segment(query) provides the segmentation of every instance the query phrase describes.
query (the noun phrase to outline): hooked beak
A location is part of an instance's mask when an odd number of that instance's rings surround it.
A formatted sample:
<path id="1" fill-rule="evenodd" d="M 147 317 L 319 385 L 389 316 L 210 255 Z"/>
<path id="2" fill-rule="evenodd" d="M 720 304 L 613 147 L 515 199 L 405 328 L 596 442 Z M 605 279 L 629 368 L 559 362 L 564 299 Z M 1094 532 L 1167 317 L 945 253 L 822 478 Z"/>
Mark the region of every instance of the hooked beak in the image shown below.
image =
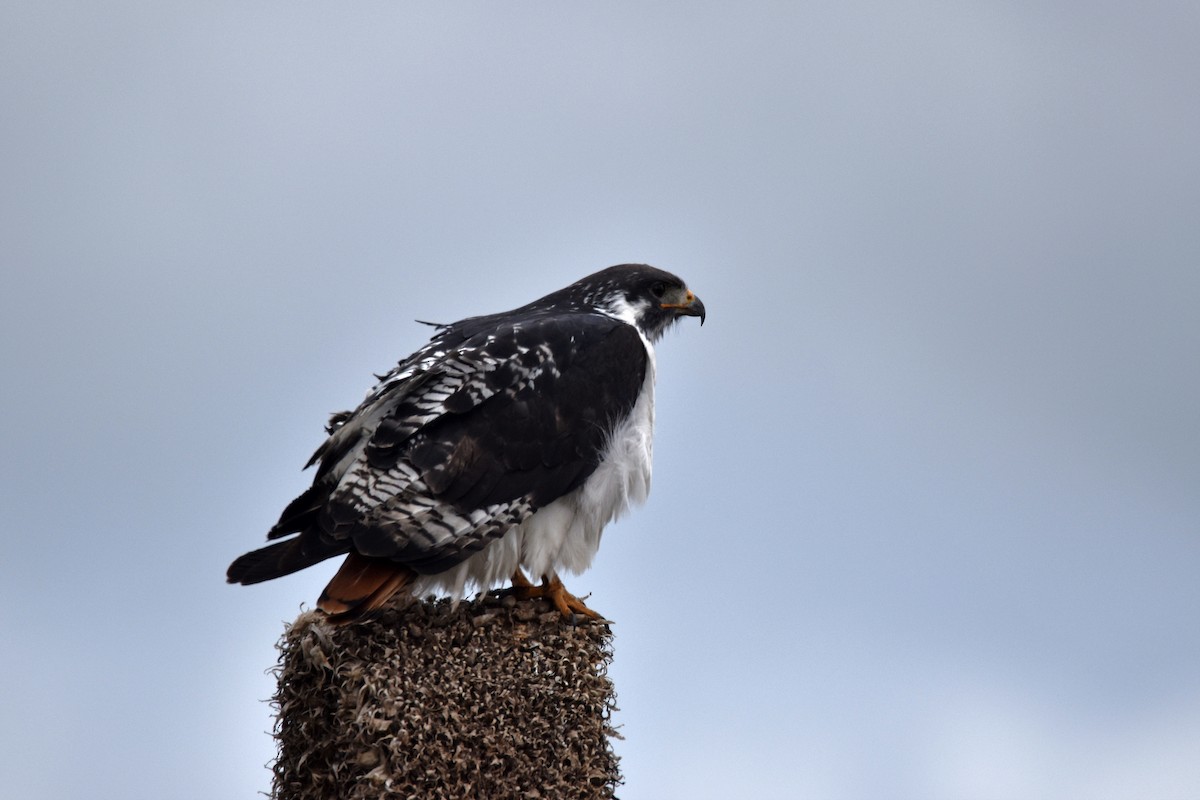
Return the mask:
<path id="1" fill-rule="evenodd" d="M 662 303 L 660 308 L 667 309 L 673 309 L 680 315 L 696 316 L 700 317 L 700 322 L 702 326 L 705 320 L 706 314 L 703 303 L 691 290 L 687 290 L 679 302 Z"/>

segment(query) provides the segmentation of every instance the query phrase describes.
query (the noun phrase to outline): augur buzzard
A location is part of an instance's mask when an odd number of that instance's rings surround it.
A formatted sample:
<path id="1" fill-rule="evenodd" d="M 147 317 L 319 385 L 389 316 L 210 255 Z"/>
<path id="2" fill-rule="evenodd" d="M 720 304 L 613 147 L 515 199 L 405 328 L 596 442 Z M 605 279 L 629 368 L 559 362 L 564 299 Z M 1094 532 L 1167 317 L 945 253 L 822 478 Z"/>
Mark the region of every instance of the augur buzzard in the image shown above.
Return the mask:
<path id="1" fill-rule="evenodd" d="M 564 616 L 599 616 L 564 588 L 558 573 L 586 570 L 597 550 L 604 526 L 634 503 L 644 502 L 650 488 L 656 341 L 681 316 L 705 317 L 705 306 L 676 275 L 645 265 L 627 264 L 604 269 L 515 310 L 440 325 L 429 343 L 384 375 L 356 410 L 332 415 L 327 438 L 305 466 L 317 466 L 312 486 L 288 505 L 266 538 L 280 541 L 237 558 L 227 571 L 230 583 L 251 584 L 286 575 L 334 556 L 348 556 L 317 602 L 337 622 L 353 620 L 383 605 L 397 591 L 439 588 L 460 596 L 469 583 L 487 589 L 510 578 L 519 597 L 546 596 Z M 533 586 L 522 570 L 543 581 Z"/>

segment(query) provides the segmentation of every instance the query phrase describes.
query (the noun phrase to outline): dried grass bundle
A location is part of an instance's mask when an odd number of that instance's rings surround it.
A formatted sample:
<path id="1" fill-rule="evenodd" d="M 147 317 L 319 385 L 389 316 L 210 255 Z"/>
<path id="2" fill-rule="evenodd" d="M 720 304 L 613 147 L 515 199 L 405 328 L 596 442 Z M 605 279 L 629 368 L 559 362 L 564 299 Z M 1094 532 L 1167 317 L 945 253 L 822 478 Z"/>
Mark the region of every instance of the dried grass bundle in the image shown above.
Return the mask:
<path id="1" fill-rule="evenodd" d="M 327 800 L 331 798 L 612 798 L 621 778 L 609 738 L 617 735 L 610 723 L 616 697 L 606 671 L 612 657 L 611 634 L 605 625 L 570 626 L 542 600 L 516 602 L 510 596 L 452 607 L 448 601 L 401 601 L 364 623 L 332 627 L 321 613 L 304 612 L 283 635 L 278 676 L 274 797 L 278 800 Z"/>

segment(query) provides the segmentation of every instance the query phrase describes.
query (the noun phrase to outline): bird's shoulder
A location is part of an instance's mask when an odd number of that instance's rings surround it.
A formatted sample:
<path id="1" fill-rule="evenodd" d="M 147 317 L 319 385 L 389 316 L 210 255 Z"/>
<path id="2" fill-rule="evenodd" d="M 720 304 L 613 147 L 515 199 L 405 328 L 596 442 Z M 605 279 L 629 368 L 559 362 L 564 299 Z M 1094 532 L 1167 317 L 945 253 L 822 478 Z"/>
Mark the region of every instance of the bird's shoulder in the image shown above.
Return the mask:
<path id="1" fill-rule="evenodd" d="M 578 357 L 595 357 L 607 351 L 615 357 L 645 349 L 636 328 L 612 316 L 592 311 L 537 310 L 473 317 L 441 327 L 426 345 L 383 375 L 363 405 L 397 392 L 405 396 L 421 395 L 436 398 L 450 386 L 481 385 L 485 394 L 532 378 L 548 369 L 560 374 L 571 368 Z M 448 402 L 453 406 L 470 400 L 466 395 L 460 394 Z"/>
<path id="2" fill-rule="evenodd" d="M 569 400 L 586 406 L 611 399 L 618 385 L 627 387 L 618 393 L 618 405 L 629 405 L 644 376 L 647 358 L 644 342 L 634 326 L 607 314 L 591 311 L 540 309 L 473 317 L 442 326 L 426 345 L 377 378 L 378 382 L 355 411 L 334 413 L 327 428 L 329 437 L 308 463 L 321 462 L 324 472 L 359 444 L 365 444 L 372 461 L 390 461 L 386 454 L 394 452 L 419 431 L 446 415 L 466 416 L 494 397 L 510 400 L 520 394 L 522 402 Z"/>

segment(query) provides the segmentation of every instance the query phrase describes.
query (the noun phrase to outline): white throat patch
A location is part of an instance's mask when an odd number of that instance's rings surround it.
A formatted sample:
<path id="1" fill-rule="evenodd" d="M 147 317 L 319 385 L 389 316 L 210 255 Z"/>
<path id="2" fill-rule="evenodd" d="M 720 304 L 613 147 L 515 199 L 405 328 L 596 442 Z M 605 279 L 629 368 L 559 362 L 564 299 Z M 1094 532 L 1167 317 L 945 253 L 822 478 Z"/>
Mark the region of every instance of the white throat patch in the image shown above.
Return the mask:
<path id="1" fill-rule="evenodd" d="M 609 316 L 622 321 L 632 326 L 641 333 L 641 329 L 638 323 L 642 312 L 646 307 L 646 303 L 631 304 L 623 294 L 617 294 L 602 307 L 601 311 Z"/>

